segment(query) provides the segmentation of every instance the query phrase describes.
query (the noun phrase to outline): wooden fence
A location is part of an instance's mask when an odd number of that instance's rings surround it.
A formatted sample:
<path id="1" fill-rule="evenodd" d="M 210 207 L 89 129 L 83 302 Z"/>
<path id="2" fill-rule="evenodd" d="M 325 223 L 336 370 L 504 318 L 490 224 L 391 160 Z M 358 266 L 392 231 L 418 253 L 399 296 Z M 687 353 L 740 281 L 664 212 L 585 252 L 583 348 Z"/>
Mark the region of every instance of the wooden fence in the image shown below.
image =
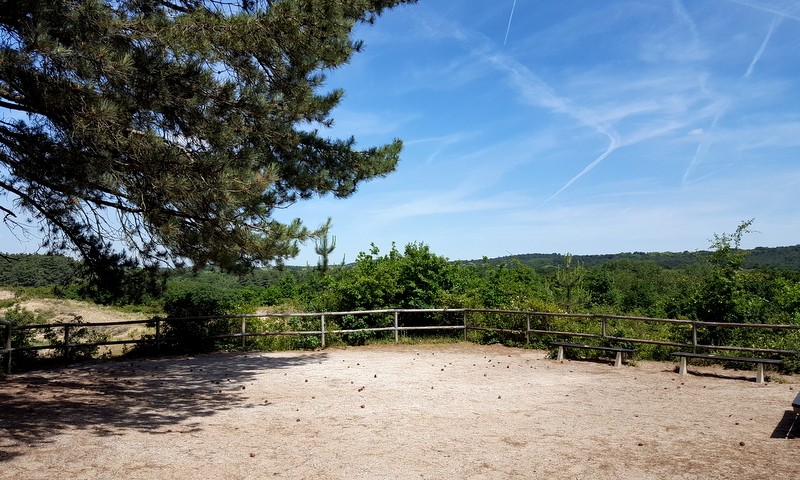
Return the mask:
<path id="1" fill-rule="evenodd" d="M 247 348 L 247 340 L 254 337 L 277 336 L 317 336 L 321 347 L 325 348 L 331 335 L 365 332 L 393 332 L 394 342 L 399 342 L 401 333 L 419 331 L 462 331 L 464 341 L 469 341 L 469 332 L 478 332 L 519 336 L 526 344 L 530 343 L 533 335 L 552 337 L 571 337 L 589 339 L 605 343 L 649 344 L 684 349 L 724 350 L 787 356 L 800 354 L 799 350 L 791 350 L 703 344 L 698 341 L 698 330 L 706 328 L 760 330 L 800 330 L 800 325 L 710 322 L 629 316 L 480 309 L 386 309 L 380 310 L 314 313 L 278 313 L 177 318 L 153 318 L 149 320 L 119 321 L 91 323 L 60 323 L 16 326 L 0 318 L 3 333 L 4 347 L 0 349 L 5 372 L 10 374 L 13 352 L 18 351 L 47 350 L 59 350 L 66 361 L 74 349 L 114 345 L 149 344 L 159 351 L 168 339 L 163 335 L 165 322 L 208 322 L 216 320 L 239 321 L 241 326 L 238 331 L 208 336 L 207 339 L 240 339 L 242 348 Z M 609 324 L 620 321 L 671 324 L 691 329 L 691 343 L 609 335 Z M 128 339 L 81 342 L 75 339 L 74 332 L 78 329 L 141 325 L 152 329 L 150 334 Z M 290 322 L 317 318 L 314 329 L 297 329 L 255 332 L 248 330 L 248 319 L 284 318 Z M 55 343 L 16 347 L 12 344 L 13 332 L 30 330 L 43 332 L 62 328 L 62 335 L 55 335 L 61 340 Z M 367 315 L 392 315 L 391 325 L 378 327 L 346 329 L 337 327 L 333 319 L 349 316 L 357 317 Z M 420 314 L 437 314 L 457 316 L 459 321 L 451 321 L 449 325 L 403 325 L 400 317 Z M 555 328 L 552 323 L 557 319 L 571 319 L 583 322 L 581 330 L 566 331 Z"/>

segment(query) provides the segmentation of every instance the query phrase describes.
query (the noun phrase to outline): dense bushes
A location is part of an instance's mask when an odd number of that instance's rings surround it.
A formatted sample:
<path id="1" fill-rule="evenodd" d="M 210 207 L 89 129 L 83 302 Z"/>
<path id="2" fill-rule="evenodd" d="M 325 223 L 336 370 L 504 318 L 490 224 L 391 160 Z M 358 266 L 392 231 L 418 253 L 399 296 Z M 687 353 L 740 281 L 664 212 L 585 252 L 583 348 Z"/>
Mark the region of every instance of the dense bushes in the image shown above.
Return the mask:
<path id="1" fill-rule="evenodd" d="M 161 339 L 171 350 L 184 351 L 207 351 L 232 345 L 229 340 L 209 338 L 229 334 L 238 323 L 226 318 L 208 318 L 189 320 L 182 320 L 188 317 L 222 317 L 235 314 L 252 313 L 262 301 L 260 295 L 264 290 L 251 287 L 240 287 L 234 278 L 217 272 L 207 271 L 195 276 L 180 277 L 169 281 L 162 297 L 164 313 L 168 316 Z"/>
<path id="2" fill-rule="evenodd" d="M 40 350 L 15 350 L 13 354 L 13 364 L 15 369 L 26 368 L 54 360 L 71 362 L 87 360 L 97 357 L 100 347 L 93 343 L 106 341 L 108 336 L 91 328 L 90 324 L 82 322 L 80 317 L 76 317 L 73 321 L 68 323 L 69 333 L 66 340 L 64 327 L 50 327 L 43 329 L 12 329 L 11 346 L 16 349 L 47 345 L 50 349 Z M 4 313 L 5 320 L 11 322 L 14 327 L 49 324 L 52 322 L 51 314 L 33 312 L 15 305 L 7 309 Z M 4 328 L 0 332 L 0 345 L 5 345 Z"/>
<path id="3" fill-rule="evenodd" d="M 5 319 L 17 327 L 38 324 L 45 324 L 47 319 L 45 316 L 15 306 L 6 310 L 4 314 Z M 14 329 L 12 333 L 11 343 L 14 348 L 30 347 L 35 345 L 35 330 L 18 330 Z M 22 367 L 27 367 L 33 364 L 39 358 L 36 350 L 21 350 L 14 353 L 13 358 L 15 368 Z M 5 327 L 0 332 L 1 345 L 5 346 Z"/>
<path id="4" fill-rule="evenodd" d="M 427 245 L 414 243 L 382 253 L 373 245 L 369 252 L 362 252 L 351 265 L 333 266 L 325 270 L 302 268 L 256 270 L 240 278 L 210 270 L 172 276 L 153 300 L 168 319 L 161 340 L 181 351 L 242 347 L 240 339 L 234 342 L 219 337 L 239 332 L 241 322 L 218 317 L 251 313 L 266 306 L 275 311 L 338 312 L 389 309 L 463 308 L 626 315 L 696 320 L 715 322 L 800 324 L 800 273 L 790 270 L 767 269 L 745 270 L 747 253 L 737 248 L 750 223 L 745 222 L 733 235 L 716 235 L 710 254 L 699 256 L 696 264 L 669 269 L 643 256 L 630 256 L 585 267 L 576 258 L 565 256 L 563 264 L 536 267 L 513 259 L 499 264 L 487 260 L 460 264 L 432 253 Z M 738 330 L 709 327 L 697 329 L 699 343 L 788 350 L 800 350 L 800 333 L 768 330 Z M 650 323 L 615 321 L 609 323 L 609 336 L 643 338 L 690 344 L 693 332 L 684 326 Z M 251 332 L 317 330 L 319 322 L 297 317 L 292 319 L 247 319 L 247 329 Z M 332 317 L 330 326 L 353 330 L 391 326 L 391 318 L 380 314 Z M 263 337 L 248 339 L 247 345 L 256 348 L 314 348 L 320 344 L 315 336 L 279 338 Z M 559 328 L 571 331 L 594 331 L 598 322 L 584 325 L 580 319 L 535 317 L 542 329 Z M 474 315 L 475 326 L 520 329 L 525 317 Z M 404 326 L 451 324 L 455 320 L 440 314 L 403 315 Z M 355 345 L 384 336 L 352 331 L 333 340 Z M 518 342 L 520 338 L 486 330 L 474 336 L 474 340 L 488 342 Z M 642 353 L 657 358 L 667 355 L 666 348 L 641 346 Z M 215 319 L 186 321 L 175 319 L 200 316 Z M 133 271 L 130 278 L 133 284 L 138 273 Z M 62 260 L 37 258 L 36 262 Z M 25 316 L 13 311 L 6 315 Z M 29 277 L 19 274 L 18 281 Z"/>

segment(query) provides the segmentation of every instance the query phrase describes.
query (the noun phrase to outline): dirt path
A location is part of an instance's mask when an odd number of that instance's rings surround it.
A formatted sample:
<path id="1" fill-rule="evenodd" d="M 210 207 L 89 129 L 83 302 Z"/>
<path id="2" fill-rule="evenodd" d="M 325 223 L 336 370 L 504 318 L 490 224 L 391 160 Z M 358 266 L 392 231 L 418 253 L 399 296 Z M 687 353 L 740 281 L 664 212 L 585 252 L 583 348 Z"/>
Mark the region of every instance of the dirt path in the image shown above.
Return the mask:
<path id="1" fill-rule="evenodd" d="M 39 298 L 24 300 L 18 303 L 18 307 L 38 313 L 46 312 L 53 317 L 48 320 L 53 323 L 60 322 L 73 322 L 77 319 L 84 322 L 91 323 L 131 320 L 141 320 L 149 318 L 144 314 L 136 313 L 122 312 L 111 307 L 92 304 L 87 302 L 65 299 L 58 299 Z"/>
<path id="2" fill-rule="evenodd" d="M 294 479 L 529 478 L 773 478 L 797 478 L 800 437 L 800 423 L 789 410 L 800 385 L 796 377 L 757 386 L 753 373 L 707 368 L 681 379 L 669 363 L 642 362 L 616 369 L 606 363 L 546 360 L 545 352 L 501 347 L 460 344 L 454 345 L 361 347 L 310 352 L 250 353 L 88 364 L 66 369 L 17 375 L 0 380 L 0 478 L 31 479 L 75 478 L 178 479 L 204 478 L 237 479 L 290 478 Z"/>
<path id="3" fill-rule="evenodd" d="M 45 316 L 40 322 L 45 323 L 73 323 L 77 321 L 88 323 L 94 323 L 136 320 L 145 320 L 150 317 L 143 313 L 124 312 L 108 306 L 98 305 L 87 302 L 67 299 L 45 298 L 36 298 L 34 299 L 23 299 L 16 302 L 15 306 Z M 120 339 L 137 338 L 148 331 L 144 325 L 118 325 L 101 328 L 100 332 L 109 335 L 110 339 Z M 15 293 L 5 290 L 0 290 L 0 299 L 15 299 Z M 111 347 L 106 347 L 101 350 L 120 354 L 124 350 L 120 345 Z M 0 309 L 0 317 L 5 310 Z"/>

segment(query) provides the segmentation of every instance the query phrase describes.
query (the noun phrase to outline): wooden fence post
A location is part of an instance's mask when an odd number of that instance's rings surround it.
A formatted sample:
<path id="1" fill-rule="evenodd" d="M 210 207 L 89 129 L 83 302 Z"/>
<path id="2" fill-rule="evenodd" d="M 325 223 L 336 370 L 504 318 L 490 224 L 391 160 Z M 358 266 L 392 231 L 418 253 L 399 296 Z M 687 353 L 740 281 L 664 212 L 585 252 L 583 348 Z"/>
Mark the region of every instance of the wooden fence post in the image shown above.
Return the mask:
<path id="1" fill-rule="evenodd" d="M 70 327 L 69 324 L 65 324 L 64 327 L 64 353 L 63 351 L 64 362 L 67 363 L 69 362 L 69 351 L 70 347 L 69 342 L 69 331 Z"/>
<path id="2" fill-rule="evenodd" d="M 242 317 L 241 322 L 241 326 L 242 346 L 242 350 L 246 349 L 246 318 Z"/>
<path id="3" fill-rule="evenodd" d="M 395 343 L 399 343 L 399 328 L 398 330 L 399 324 L 399 313 L 396 309 L 394 312 L 394 325 Z"/>
<path id="4" fill-rule="evenodd" d="M 526 345 L 530 343 L 530 334 L 531 324 L 530 315 L 526 313 Z"/>
<path id="5" fill-rule="evenodd" d="M 695 322 L 692 322 L 692 334 L 693 350 L 696 354 L 698 342 L 697 339 L 697 326 Z"/>
<path id="6" fill-rule="evenodd" d="M 156 335 L 155 333 L 156 341 L 156 351 L 160 351 L 161 335 L 161 320 L 159 317 L 155 317 L 155 323 Z"/>
<path id="7" fill-rule="evenodd" d="M 6 374 L 11 374 L 11 358 L 12 354 L 11 349 L 11 342 L 12 326 L 10 322 L 3 320 L 3 324 L 5 325 L 6 337 L 5 344 L 6 356 L 6 360 L 4 368 Z"/>
<path id="8" fill-rule="evenodd" d="M 602 337 L 605 338 L 607 337 L 607 319 L 606 317 L 602 317 Z"/>
<path id="9" fill-rule="evenodd" d="M 468 333 L 468 325 L 467 327 L 468 321 L 467 323 L 468 311 L 464 309 L 463 315 L 464 335 L 464 341 L 466 342 L 468 338 L 467 331 Z"/>
<path id="10" fill-rule="evenodd" d="M 325 334 L 326 329 L 325 314 L 321 314 L 321 329 L 320 327 L 321 334 L 321 347 L 324 349 L 326 345 L 326 332 Z"/>

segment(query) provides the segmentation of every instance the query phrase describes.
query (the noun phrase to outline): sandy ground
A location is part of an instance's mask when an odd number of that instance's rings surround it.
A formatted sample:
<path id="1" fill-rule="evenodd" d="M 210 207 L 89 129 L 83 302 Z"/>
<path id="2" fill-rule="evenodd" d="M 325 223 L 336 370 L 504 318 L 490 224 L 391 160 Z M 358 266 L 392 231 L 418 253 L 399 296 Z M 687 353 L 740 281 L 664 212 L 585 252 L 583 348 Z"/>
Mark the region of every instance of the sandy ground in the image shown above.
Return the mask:
<path id="1" fill-rule="evenodd" d="M 85 302 L 66 299 L 48 299 L 38 298 L 36 299 L 27 299 L 19 302 L 18 306 L 24 309 L 39 313 L 45 312 L 53 316 L 47 321 L 51 323 L 64 322 L 73 322 L 77 319 L 84 322 L 91 323 L 133 320 L 143 320 L 148 318 L 146 314 L 122 312 L 111 307 L 96 305 Z"/>
<path id="2" fill-rule="evenodd" d="M 20 299 L 14 306 L 39 314 L 44 314 L 45 318 L 41 321 L 48 323 L 73 323 L 77 321 L 88 323 L 93 323 L 138 320 L 145 320 L 151 317 L 143 313 L 123 312 L 108 306 L 98 305 L 80 301 L 66 299 L 44 298 L 37 298 L 33 299 Z M 109 335 L 111 339 L 118 339 L 137 338 L 148 331 L 144 325 L 117 325 L 102 328 L 102 333 Z M 15 298 L 15 293 L 5 290 L 0 290 L 0 300 Z M 119 355 L 123 350 L 123 346 L 105 347 L 105 351 L 109 351 Z M 4 310 L 0 308 L 0 316 Z"/>
<path id="3" fill-rule="evenodd" d="M 672 478 L 796 479 L 800 473 L 800 422 L 791 411 L 791 402 L 800 387 L 800 377 L 775 377 L 764 385 L 754 384 L 754 373 L 693 366 L 691 376 L 677 376 L 672 363 L 641 362 L 615 369 L 607 362 L 566 360 L 562 363 L 546 358 L 547 352 L 461 343 L 450 345 L 378 346 L 303 352 L 227 354 L 85 364 L 0 378 L 0 478 L 29 479 L 77 478 L 84 479 L 248 479 L 589 478 L 667 479 Z"/>

